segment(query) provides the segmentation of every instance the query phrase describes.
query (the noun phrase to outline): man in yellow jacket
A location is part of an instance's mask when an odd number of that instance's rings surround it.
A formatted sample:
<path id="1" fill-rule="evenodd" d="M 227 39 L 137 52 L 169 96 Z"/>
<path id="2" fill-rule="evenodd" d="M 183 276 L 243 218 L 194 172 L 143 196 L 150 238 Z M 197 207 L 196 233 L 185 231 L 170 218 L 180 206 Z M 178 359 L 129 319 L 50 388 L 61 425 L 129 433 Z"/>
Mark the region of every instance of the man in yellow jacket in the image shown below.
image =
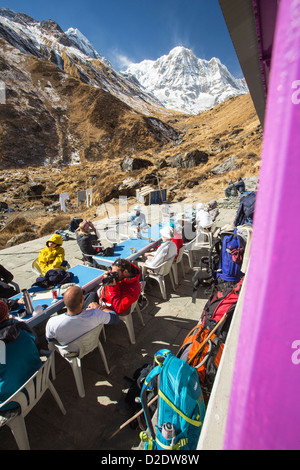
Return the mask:
<path id="1" fill-rule="evenodd" d="M 63 269 L 67 269 L 67 264 L 64 259 L 65 257 L 65 252 L 61 245 L 63 244 L 63 240 L 60 234 L 53 234 L 46 243 L 46 248 L 42 249 L 39 254 L 38 259 L 38 263 L 44 275 L 45 275 L 48 270 L 53 269 L 59 268 Z"/>

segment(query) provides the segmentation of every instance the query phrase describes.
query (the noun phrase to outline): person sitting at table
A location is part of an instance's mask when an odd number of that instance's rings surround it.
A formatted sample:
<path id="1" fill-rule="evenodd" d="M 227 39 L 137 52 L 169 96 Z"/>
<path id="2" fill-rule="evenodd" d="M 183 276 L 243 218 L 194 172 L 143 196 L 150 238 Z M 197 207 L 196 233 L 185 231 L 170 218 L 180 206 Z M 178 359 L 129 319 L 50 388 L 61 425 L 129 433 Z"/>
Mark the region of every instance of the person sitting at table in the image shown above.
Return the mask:
<path id="1" fill-rule="evenodd" d="M 199 230 L 204 230 L 208 231 L 210 230 L 213 223 L 212 219 L 208 211 L 206 211 L 203 203 L 199 203 L 197 204 L 196 223 Z"/>
<path id="2" fill-rule="evenodd" d="M 4 301 L 0 300 L 0 342 L 3 342 L 5 346 L 5 361 L 0 361 L 0 404 L 4 402 L 20 388 L 42 365 L 38 349 L 35 343 L 36 339 L 32 331 L 26 323 L 15 320 L 10 317 L 8 305 Z M 13 402 L 1 409 L 0 416 L 4 410 L 15 408 L 17 404 Z"/>
<path id="3" fill-rule="evenodd" d="M 129 314 L 131 305 L 138 300 L 141 293 L 141 286 L 140 281 L 141 273 L 139 268 L 125 259 L 117 259 L 113 264 L 110 272 L 104 274 L 101 287 L 98 291 L 98 295 L 102 303 L 113 310 L 119 315 L 125 315 Z M 106 279 L 111 279 L 111 282 L 107 283 Z"/>
<path id="4" fill-rule="evenodd" d="M 142 268 L 142 274 L 144 278 L 146 276 L 149 269 L 159 274 L 162 272 L 162 268 L 157 267 L 170 258 L 177 256 L 177 247 L 172 238 L 174 234 L 172 228 L 167 226 L 162 228 L 160 232 L 162 240 L 161 244 L 154 252 L 150 251 L 145 253 L 142 260 L 139 264 Z"/>
<path id="5" fill-rule="evenodd" d="M 133 230 L 137 232 L 141 229 L 148 227 L 148 223 L 147 225 L 146 220 L 145 214 L 141 212 L 141 207 L 138 205 L 137 204 L 134 208 L 134 214 L 131 215 L 130 220 L 130 225 Z"/>
<path id="6" fill-rule="evenodd" d="M 17 292 L 13 286 L 9 285 L 12 281 L 14 278 L 13 274 L 4 267 L 4 266 L 0 265 L 0 298 L 4 298 L 7 299 L 15 295 Z"/>
<path id="7" fill-rule="evenodd" d="M 38 263 L 44 275 L 51 269 L 62 269 L 67 270 L 67 262 L 65 259 L 65 252 L 62 247 L 63 241 L 61 235 L 54 233 L 56 234 L 52 235 L 46 243 L 46 248 L 42 249 L 39 253 L 38 259 Z"/>
<path id="8" fill-rule="evenodd" d="M 190 219 L 185 218 L 184 214 L 179 214 L 176 218 L 176 224 L 175 229 L 181 236 L 184 244 L 188 243 L 189 242 L 196 237 L 196 226 L 195 222 Z"/>
<path id="9" fill-rule="evenodd" d="M 75 285 L 68 288 L 64 294 L 63 298 L 67 310 L 65 313 L 50 318 L 46 325 L 45 335 L 48 342 L 55 340 L 61 345 L 65 345 L 71 342 L 101 324 L 109 324 L 111 325 L 119 323 L 120 320 L 114 311 L 111 310 L 107 311 L 102 310 L 97 302 L 90 303 L 89 307 L 84 309 L 84 296 L 83 291 L 79 286 Z"/>
<path id="10" fill-rule="evenodd" d="M 92 256 L 98 254 L 100 250 L 101 246 L 96 230 L 96 229 L 90 220 L 83 220 L 79 225 L 75 232 L 76 239 L 79 247 L 83 255 L 85 260 L 90 263 L 93 263 L 93 259 Z M 96 232 L 93 234 L 90 232 L 92 231 Z M 93 246 L 97 244 L 97 247 Z M 86 255 L 92 255 L 90 256 L 84 256 Z"/>

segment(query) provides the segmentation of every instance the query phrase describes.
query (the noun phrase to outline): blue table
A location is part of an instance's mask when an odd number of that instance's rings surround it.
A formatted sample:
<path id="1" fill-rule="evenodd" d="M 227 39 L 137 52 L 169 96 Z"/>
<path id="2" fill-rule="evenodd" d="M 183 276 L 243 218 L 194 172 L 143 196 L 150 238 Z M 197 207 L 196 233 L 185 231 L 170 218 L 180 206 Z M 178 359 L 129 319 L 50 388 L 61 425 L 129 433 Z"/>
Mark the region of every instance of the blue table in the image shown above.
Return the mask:
<path id="1" fill-rule="evenodd" d="M 54 313 L 62 309 L 64 305 L 63 297 L 59 295 L 55 303 L 53 301 L 51 292 L 51 288 L 47 290 L 36 286 L 28 289 L 28 291 L 31 295 L 32 304 L 34 309 L 39 305 L 46 306 L 42 312 L 33 316 L 31 315 L 27 315 L 19 320 L 24 321 L 30 325 L 30 327 L 34 327 L 49 317 Z M 90 291 L 99 284 L 104 272 L 103 270 L 98 269 L 82 265 L 78 265 L 68 270 L 74 274 L 74 276 L 71 282 L 77 284 L 82 287 L 85 293 Z M 18 319 L 18 310 L 9 312 Z M 17 299 L 21 298 L 21 293 L 13 297 L 12 299 Z M 22 304 L 19 309 L 23 308 Z"/>
<path id="2" fill-rule="evenodd" d="M 107 266 L 111 266 L 117 258 L 127 259 L 131 261 L 136 259 L 146 252 L 155 247 L 161 240 L 160 231 L 164 224 L 156 224 L 148 229 L 141 232 L 141 237 L 143 238 L 132 237 L 114 246 L 114 256 L 94 255 L 93 258 L 99 265 Z"/>

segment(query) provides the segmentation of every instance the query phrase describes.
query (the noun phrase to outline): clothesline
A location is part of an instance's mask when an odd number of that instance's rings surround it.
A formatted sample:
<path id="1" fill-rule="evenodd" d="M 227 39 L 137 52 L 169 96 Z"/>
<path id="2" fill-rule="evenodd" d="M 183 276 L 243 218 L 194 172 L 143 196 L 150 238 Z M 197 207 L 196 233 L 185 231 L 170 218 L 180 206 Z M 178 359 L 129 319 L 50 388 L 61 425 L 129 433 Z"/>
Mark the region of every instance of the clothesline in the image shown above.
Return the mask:
<path id="1" fill-rule="evenodd" d="M 88 208 L 92 205 L 92 199 L 93 191 L 92 189 L 89 189 L 85 190 L 81 190 L 77 191 L 77 206 L 78 208 L 81 202 L 85 202 Z M 69 194 L 67 193 L 61 193 L 59 196 L 59 200 L 61 208 L 62 211 L 66 212 L 66 209 L 65 204 L 68 199 L 69 201 Z"/>

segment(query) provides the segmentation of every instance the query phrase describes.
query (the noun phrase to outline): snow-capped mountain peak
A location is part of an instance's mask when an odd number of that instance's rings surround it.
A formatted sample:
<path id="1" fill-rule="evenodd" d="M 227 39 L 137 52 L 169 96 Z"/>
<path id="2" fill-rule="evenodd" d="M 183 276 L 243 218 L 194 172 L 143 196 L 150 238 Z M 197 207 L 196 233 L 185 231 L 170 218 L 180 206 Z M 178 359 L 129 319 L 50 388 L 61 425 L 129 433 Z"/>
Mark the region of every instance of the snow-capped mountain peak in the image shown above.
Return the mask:
<path id="1" fill-rule="evenodd" d="M 71 39 L 79 50 L 88 57 L 92 59 L 97 59 L 104 63 L 109 67 L 112 68 L 112 66 L 110 62 L 96 50 L 88 39 L 76 28 L 69 28 L 65 33 L 66 36 Z"/>
<path id="2" fill-rule="evenodd" d="M 197 58 L 192 51 L 182 46 L 177 46 L 170 51 L 168 55 L 164 55 L 155 61 L 149 60 L 145 60 L 137 64 L 131 64 L 124 73 L 126 76 L 136 78 L 147 91 L 151 93 L 167 108 L 176 110 L 188 113 L 195 114 L 211 108 L 229 97 L 247 93 L 248 89 L 242 81 L 234 78 L 227 68 L 218 58 L 214 57 L 208 61 L 204 59 Z"/>

